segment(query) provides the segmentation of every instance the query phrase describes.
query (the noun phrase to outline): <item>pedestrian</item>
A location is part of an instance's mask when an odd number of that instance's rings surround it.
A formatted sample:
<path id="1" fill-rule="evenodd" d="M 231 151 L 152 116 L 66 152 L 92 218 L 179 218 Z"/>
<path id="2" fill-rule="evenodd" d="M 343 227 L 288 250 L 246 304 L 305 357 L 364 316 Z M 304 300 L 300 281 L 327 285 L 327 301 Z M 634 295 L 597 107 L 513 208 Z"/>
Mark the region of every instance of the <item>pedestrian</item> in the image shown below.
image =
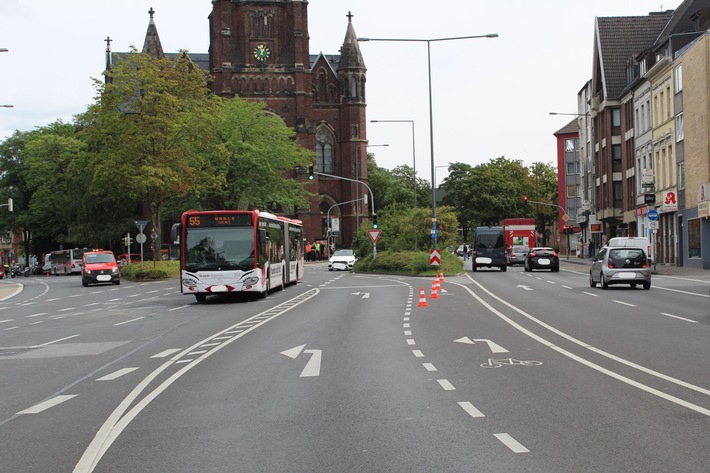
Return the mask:
<path id="1" fill-rule="evenodd" d="M 306 245 L 305 249 L 306 247 L 305 260 L 307 261 L 311 261 L 311 258 L 312 254 L 311 253 L 312 247 L 310 242 L 307 242 Z"/>
<path id="2" fill-rule="evenodd" d="M 463 246 L 463 257 L 464 261 L 468 260 L 469 256 L 469 249 L 467 245 L 465 243 Z"/>
<path id="3" fill-rule="evenodd" d="M 594 253 L 595 249 L 593 240 L 591 238 L 588 243 L 589 253 L 590 259 L 593 259 L 594 257 Z"/>
<path id="4" fill-rule="evenodd" d="M 316 241 L 315 244 L 315 259 L 320 260 L 320 254 L 321 245 L 319 241 Z"/>

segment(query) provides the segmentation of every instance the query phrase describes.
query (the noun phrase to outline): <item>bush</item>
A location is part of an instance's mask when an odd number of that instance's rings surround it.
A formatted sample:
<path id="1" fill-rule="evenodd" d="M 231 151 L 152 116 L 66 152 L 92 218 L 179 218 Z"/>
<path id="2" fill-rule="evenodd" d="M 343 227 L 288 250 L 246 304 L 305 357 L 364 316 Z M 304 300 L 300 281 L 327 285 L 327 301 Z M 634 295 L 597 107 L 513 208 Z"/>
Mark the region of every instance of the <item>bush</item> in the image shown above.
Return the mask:
<path id="1" fill-rule="evenodd" d="M 179 278 L 179 261 L 147 261 L 143 263 L 132 263 L 125 266 L 121 269 L 121 277 L 133 281 L 140 281 Z"/>
<path id="2" fill-rule="evenodd" d="M 437 267 L 429 264 L 429 253 L 420 251 L 398 252 L 378 251 L 376 259 L 370 254 L 357 260 L 352 270 L 355 272 L 412 275 L 434 275 L 442 271 L 446 274 L 459 274 L 463 272 L 463 262 L 456 256 L 446 252 L 442 252 L 441 265 Z"/>

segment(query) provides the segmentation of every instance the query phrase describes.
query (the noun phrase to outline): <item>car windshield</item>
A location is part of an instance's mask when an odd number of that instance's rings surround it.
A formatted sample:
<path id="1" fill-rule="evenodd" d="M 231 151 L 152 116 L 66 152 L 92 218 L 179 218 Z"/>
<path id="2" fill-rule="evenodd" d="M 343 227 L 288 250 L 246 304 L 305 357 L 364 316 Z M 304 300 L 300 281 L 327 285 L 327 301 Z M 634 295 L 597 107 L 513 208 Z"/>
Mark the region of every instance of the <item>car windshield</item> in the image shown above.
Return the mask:
<path id="1" fill-rule="evenodd" d="M 113 255 L 109 254 L 86 254 L 86 260 L 87 264 L 104 263 L 110 263 L 115 261 Z"/>
<path id="2" fill-rule="evenodd" d="M 339 249 L 341 250 L 336 250 L 332 256 L 335 257 L 352 257 L 355 255 L 354 254 L 353 250 L 345 249 Z"/>

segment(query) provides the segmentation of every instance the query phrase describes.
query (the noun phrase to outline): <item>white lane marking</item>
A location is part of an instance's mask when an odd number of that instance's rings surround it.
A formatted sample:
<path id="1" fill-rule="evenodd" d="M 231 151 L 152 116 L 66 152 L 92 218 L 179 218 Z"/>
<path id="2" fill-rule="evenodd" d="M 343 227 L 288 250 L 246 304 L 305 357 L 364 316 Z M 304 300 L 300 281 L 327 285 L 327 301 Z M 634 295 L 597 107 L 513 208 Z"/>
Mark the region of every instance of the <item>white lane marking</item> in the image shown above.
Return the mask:
<path id="1" fill-rule="evenodd" d="M 492 353 L 506 353 L 510 352 L 506 349 L 488 339 L 473 339 L 474 342 L 485 342 L 489 347 Z"/>
<path id="2" fill-rule="evenodd" d="M 431 372 L 438 371 L 435 366 L 431 363 L 424 363 L 422 364 L 426 370 Z"/>
<path id="3" fill-rule="evenodd" d="M 78 334 L 70 336 L 66 337 L 65 337 L 38 345 L 34 346 L 37 347 L 42 347 L 50 345 L 56 343 L 73 338 L 80 336 Z"/>
<path id="4" fill-rule="evenodd" d="M 201 350 L 197 351 L 193 351 L 187 354 L 189 356 L 199 355 L 202 354 L 207 353 L 208 350 Z"/>
<path id="5" fill-rule="evenodd" d="M 168 349 L 151 356 L 151 358 L 164 358 L 169 356 L 182 350 L 181 348 L 178 348 L 174 349 Z"/>
<path id="6" fill-rule="evenodd" d="M 553 284 L 558 284 L 554 281 L 551 281 L 549 280 L 545 282 L 547 282 L 547 283 L 551 284 L 555 285 Z"/>
<path id="7" fill-rule="evenodd" d="M 48 299 L 44 302 L 51 302 L 59 300 L 61 300 L 61 298 L 50 298 L 52 299 Z"/>
<path id="8" fill-rule="evenodd" d="M 621 301 L 617 300 L 612 300 L 613 302 L 624 305 L 632 307 L 637 307 L 636 305 Z"/>
<path id="9" fill-rule="evenodd" d="M 598 294 L 590 293 L 591 292 L 582 291 L 583 294 L 589 295 L 594 297 L 598 297 Z"/>
<path id="10" fill-rule="evenodd" d="M 444 379 L 439 379 L 437 381 L 443 389 L 447 391 L 454 390 L 456 389 L 448 380 Z"/>
<path id="11" fill-rule="evenodd" d="M 67 311 L 74 310 L 77 308 L 71 307 L 68 308 L 58 309 L 57 312 L 62 312 Z"/>
<path id="12" fill-rule="evenodd" d="M 130 368 L 125 368 L 118 370 L 113 373 L 107 375 L 100 378 L 96 379 L 96 381 L 105 381 L 114 380 L 124 375 L 139 369 L 138 367 L 132 367 Z"/>
<path id="13" fill-rule="evenodd" d="M 679 398 L 671 396 L 652 388 L 617 374 L 579 357 L 558 347 L 515 322 L 484 301 L 467 286 L 459 284 L 462 288 L 470 293 L 476 300 L 493 313 L 513 327 L 542 344 L 578 361 L 583 360 L 585 365 L 647 392 L 710 417 L 710 410 L 690 403 Z M 655 371 L 624 359 L 583 342 L 543 322 L 517 307 L 495 295 L 468 275 L 469 279 L 482 290 L 503 304 L 544 328 L 576 344 L 603 356 L 657 377 L 710 396 L 710 390 L 705 389 Z"/>
<path id="14" fill-rule="evenodd" d="M 55 406 L 75 397 L 77 395 L 60 395 L 33 406 L 29 408 L 19 412 L 16 414 L 34 414 L 39 413 L 45 410 Z"/>
<path id="15" fill-rule="evenodd" d="M 47 313 L 38 313 L 36 314 L 28 315 L 25 317 L 29 318 L 32 318 L 44 315 L 47 315 Z"/>
<path id="16" fill-rule="evenodd" d="M 515 453 L 529 453 L 530 451 L 511 436 L 506 433 L 499 433 L 494 435 L 495 437 L 511 450 Z"/>
<path id="17" fill-rule="evenodd" d="M 410 330 L 406 330 L 405 332 L 404 330 L 404 335 L 407 336 L 412 336 L 412 331 Z"/>
<path id="18" fill-rule="evenodd" d="M 458 403 L 471 417 L 476 418 L 481 418 L 486 416 L 479 410 L 470 402 L 466 401 L 467 402 L 458 402 Z"/>
<path id="19" fill-rule="evenodd" d="M 182 309 L 190 306 L 188 305 L 184 305 L 171 309 L 169 309 L 168 312 L 169 312 Z"/>
<path id="20" fill-rule="evenodd" d="M 410 317 L 405 317 L 404 316 L 403 321 L 409 321 L 410 319 Z"/>
<path id="21" fill-rule="evenodd" d="M 697 296 L 707 298 L 709 297 L 708 294 L 702 294 L 685 291 L 681 290 L 662 287 L 658 286 L 654 286 L 655 289 L 665 290 L 666 291 L 675 292 L 683 294 Z"/>
<path id="22" fill-rule="evenodd" d="M 416 343 L 414 339 L 407 339 L 406 341 L 408 345 L 416 345 Z"/>
<path id="23" fill-rule="evenodd" d="M 133 322 L 146 318 L 143 316 L 141 317 L 140 317 L 126 321 L 114 324 L 114 326 L 119 326 Z"/>
<path id="24" fill-rule="evenodd" d="M 418 350 L 412 350 L 412 354 L 413 353 L 415 357 L 420 358 L 424 357 L 424 355 L 422 351 Z"/>
<path id="25" fill-rule="evenodd" d="M 19 326 L 14 326 L 10 327 L 3 329 L 4 331 L 8 331 L 13 330 L 19 328 Z"/>
<path id="26" fill-rule="evenodd" d="M 573 289 L 572 287 L 564 285 L 563 285 L 560 287 L 567 289 Z"/>
<path id="27" fill-rule="evenodd" d="M 5 323 L 14 321 L 14 319 L 8 319 L 4 320 L 0 320 L 0 323 Z"/>
<path id="28" fill-rule="evenodd" d="M 692 323 L 700 323 L 697 321 L 682 317 L 667 313 L 661 313 L 661 315 L 663 315 L 681 320 Z"/>
<path id="29" fill-rule="evenodd" d="M 404 323 L 403 326 L 403 328 L 410 328 L 410 323 Z"/>

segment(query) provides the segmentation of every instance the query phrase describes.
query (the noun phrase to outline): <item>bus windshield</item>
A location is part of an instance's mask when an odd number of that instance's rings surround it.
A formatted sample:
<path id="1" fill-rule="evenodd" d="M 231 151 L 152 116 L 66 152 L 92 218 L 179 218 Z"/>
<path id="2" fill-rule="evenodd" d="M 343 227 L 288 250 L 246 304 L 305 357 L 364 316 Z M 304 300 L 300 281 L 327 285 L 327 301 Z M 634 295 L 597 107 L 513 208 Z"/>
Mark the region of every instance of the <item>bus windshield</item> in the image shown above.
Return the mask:
<path id="1" fill-rule="evenodd" d="M 213 228 L 188 228 L 186 232 L 186 250 L 185 267 L 187 271 L 214 270 L 248 270 L 254 268 L 255 261 L 254 248 L 254 227 L 239 227 Z"/>

